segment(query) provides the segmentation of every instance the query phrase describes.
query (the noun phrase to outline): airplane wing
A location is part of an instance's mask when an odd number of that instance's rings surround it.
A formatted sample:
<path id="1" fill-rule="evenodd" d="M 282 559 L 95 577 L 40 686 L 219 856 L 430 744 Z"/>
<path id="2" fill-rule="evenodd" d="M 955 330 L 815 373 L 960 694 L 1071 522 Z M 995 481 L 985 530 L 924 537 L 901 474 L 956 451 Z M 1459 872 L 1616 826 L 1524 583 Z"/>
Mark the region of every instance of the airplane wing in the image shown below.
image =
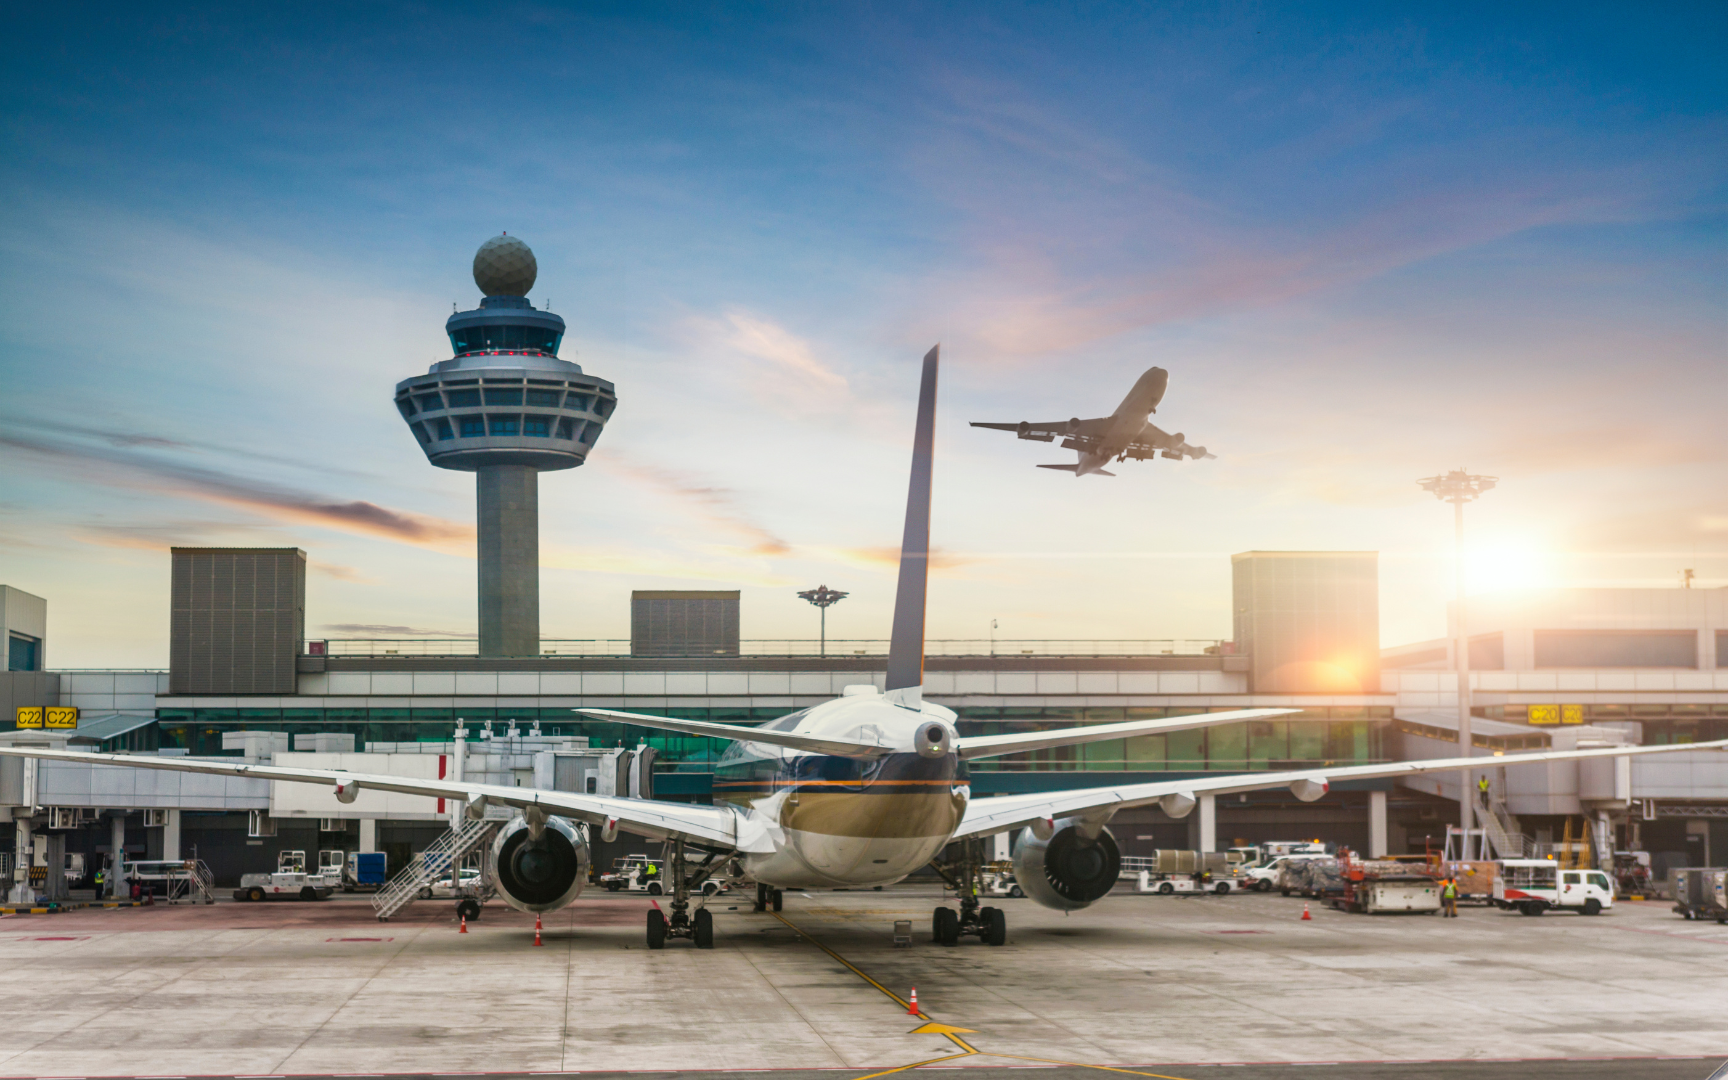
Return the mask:
<path id="1" fill-rule="evenodd" d="M 522 809 L 538 808 L 549 815 L 571 818 L 597 826 L 615 822 L 621 830 L 656 840 L 675 839 L 744 850 L 758 850 L 767 838 L 734 808 L 592 795 L 449 780 L 421 779 L 323 769 L 294 768 L 178 758 L 0 746 L 0 755 L 224 776 L 247 777 L 282 782 L 322 784 L 337 787 L 339 795 L 346 786 L 452 800 L 464 803 L 479 801 Z"/>
<path id="2" fill-rule="evenodd" d="M 814 753 L 865 759 L 882 757 L 891 752 L 890 748 L 871 743 L 827 738 L 726 724 L 668 718 L 602 709 L 573 709 L 575 713 L 592 718 L 727 740 L 761 743 Z"/>
<path id="3" fill-rule="evenodd" d="M 1016 432 L 1019 439 L 1044 442 L 1051 442 L 1060 437 L 1069 441 L 1063 444 L 1069 448 L 1078 449 L 1095 442 L 1106 432 L 1111 422 L 1111 418 L 1098 418 L 1083 420 L 1076 418 L 1071 420 L 1038 423 L 1024 422 L 1015 423 L 971 422 L 972 427 Z"/>
<path id="4" fill-rule="evenodd" d="M 1200 795 L 1216 795 L 1288 787 L 1303 801 L 1313 801 L 1324 794 L 1332 782 L 1474 769 L 1507 767 L 1517 764 L 1708 749 L 1728 749 L 1728 739 L 1714 742 L 1498 755 L 1490 757 L 1455 758 L 1278 772 L 1242 773 L 1067 791 L 987 797 L 971 800 L 953 839 L 990 835 L 1043 820 L 1116 810 L 1155 803 L 1171 796 L 1190 805 Z"/>
<path id="5" fill-rule="evenodd" d="M 1215 459 L 1216 455 L 1211 454 L 1202 446 L 1198 447 L 1189 445 L 1182 433 L 1170 434 L 1148 422 L 1137 435 L 1122 451 L 1125 456 L 1138 460 L 1148 460 L 1161 455 L 1166 458 L 1179 459 L 1185 457 L 1197 459 Z"/>
<path id="6" fill-rule="evenodd" d="M 967 760 L 1047 748 L 1088 743 L 1117 738 L 1175 730 L 1189 730 L 1227 723 L 1286 715 L 1302 711 L 1297 709 L 1269 708 L 1198 714 L 1010 734 L 963 737 L 959 739 L 957 749 L 960 757 Z"/>

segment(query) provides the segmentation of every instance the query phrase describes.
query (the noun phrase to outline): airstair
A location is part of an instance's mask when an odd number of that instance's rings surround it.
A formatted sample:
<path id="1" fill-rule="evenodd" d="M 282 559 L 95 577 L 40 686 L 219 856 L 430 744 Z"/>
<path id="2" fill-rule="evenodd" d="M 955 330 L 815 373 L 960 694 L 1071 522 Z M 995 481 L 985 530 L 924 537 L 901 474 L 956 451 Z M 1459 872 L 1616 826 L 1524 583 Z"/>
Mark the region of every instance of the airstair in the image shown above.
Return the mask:
<path id="1" fill-rule="evenodd" d="M 161 888 L 160 898 L 167 903 L 213 904 L 215 900 L 213 876 L 208 865 L 199 859 L 182 860 L 136 861 L 125 864 L 125 876 Z"/>
<path id="2" fill-rule="evenodd" d="M 489 839 L 499 823 L 495 821 L 462 818 L 458 826 L 448 831 L 425 850 L 415 855 L 408 865 L 371 897 L 378 921 L 386 921 L 442 877 L 450 875 L 453 882 L 459 882 L 460 869 L 464 856 L 478 848 Z"/>
<path id="3" fill-rule="evenodd" d="M 1512 817 L 1502 799 L 1493 799 L 1490 810 L 1476 815 L 1498 858 L 1528 858 L 1535 856 L 1536 844 L 1534 839 L 1521 833 L 1516 819 Z"/>

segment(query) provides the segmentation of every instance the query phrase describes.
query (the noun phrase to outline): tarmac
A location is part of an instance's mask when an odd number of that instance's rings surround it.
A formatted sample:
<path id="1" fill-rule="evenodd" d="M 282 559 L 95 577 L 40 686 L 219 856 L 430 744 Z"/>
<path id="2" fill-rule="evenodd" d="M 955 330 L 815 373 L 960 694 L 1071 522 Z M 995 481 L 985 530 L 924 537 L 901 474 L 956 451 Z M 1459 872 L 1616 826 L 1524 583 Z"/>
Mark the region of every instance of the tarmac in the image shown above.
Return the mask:
<path id="1" fill-rule="evenodd" d="M 1156 897 L 1120 893 L 1071 916 L 1007 899 L 1008 945 L 931 945 L 929 915 L 942 896 L 935 887 L 903 886 L 883 891 L 788 893 L 781 916 L 751 913 L 747 896 L 715 898 L 716 949 L 699 951 L 678 940 L 653 953 L 643 943 L 647 896 L 591 894 L 546 919 L 542 947 L 533 946 L 533 919 L 494 904 L 461 935 L 447 901 L 420 902 L 380 924 L 363 897 L 0 916 L 0 968 L 9 978 L 10 1018 L 0 1029 L 0 1077 L 540 1076 L 573 1073 L 698 1080 L 708 1074 L 771 1070 L 785 1080 L 880 1077 L 916 1068 L 976 1080 L 1003 1069 L 1039 1068 L 1064 1080 L 1129 1075 L 1257 1080 L 1328 1076 L 1357 1079 L 1642 1077 L 1705 1080 L 1728 1058 L 1728 926 L 1681 920 L 1662 902 L 1624 902 L 1597 918 L 1464 908 L 1460 918 L 1343 914 L 1275 895 Z M 912 920 L 914 945 L 893 946 L 894 920 Z M 916 986 L 921 1015 L 909 1016 L 905 1000 Z"/>

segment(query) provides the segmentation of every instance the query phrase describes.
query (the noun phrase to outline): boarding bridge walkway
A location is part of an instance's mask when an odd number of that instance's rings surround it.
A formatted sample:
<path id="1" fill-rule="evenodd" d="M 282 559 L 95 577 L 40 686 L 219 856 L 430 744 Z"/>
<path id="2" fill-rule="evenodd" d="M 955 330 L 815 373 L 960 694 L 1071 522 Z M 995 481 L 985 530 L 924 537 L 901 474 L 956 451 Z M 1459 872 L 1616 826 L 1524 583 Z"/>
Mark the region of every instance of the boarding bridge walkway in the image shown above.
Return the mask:
<path id="1" fill-rule="evenodd" d="M 500 823 L 496 821 L 468 819 L 464 816 L 458 825 L 445 833 L 427 849 L 415 855 L 408 865 L 373 895 L 372 902 L 379 921 L 386 921 L 397 912 L 420 896 L 421 892 L 446 875 L 450 875 L 453 885 L 459 885 L 461 866 L 464 856 L 478 848 L 489 839 Z"/>

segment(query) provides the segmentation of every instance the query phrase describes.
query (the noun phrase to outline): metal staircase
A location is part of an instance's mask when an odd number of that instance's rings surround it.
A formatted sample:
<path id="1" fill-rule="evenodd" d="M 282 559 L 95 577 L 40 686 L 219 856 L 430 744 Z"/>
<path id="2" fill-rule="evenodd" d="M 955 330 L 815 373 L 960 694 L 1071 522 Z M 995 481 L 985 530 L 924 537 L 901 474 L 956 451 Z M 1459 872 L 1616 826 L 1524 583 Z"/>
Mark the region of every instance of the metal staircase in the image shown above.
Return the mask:
<path id="1" fill-rule="evenodd" d="M 372 902 L 379 921 L 385 921 L 419 896 L 422 889 L 448 874 L 457 882 L 463 857 L 488 840 L 499 822 L 464 818 L 458 827 L 452 828 L 425 850 L 415 855 L 408 865 L 373 895 Z"/>
<path id="2" fill-rule="evenodd" d="M 1498 858 L 1526 858 L 1534 855 L 1535 841 L 1518 831 L 1518 824 L 1507 811 L 1503 800 L 1495 799 L 1489 812 L 1478 812 L 1477 816 L 1484 831 Z"/>

